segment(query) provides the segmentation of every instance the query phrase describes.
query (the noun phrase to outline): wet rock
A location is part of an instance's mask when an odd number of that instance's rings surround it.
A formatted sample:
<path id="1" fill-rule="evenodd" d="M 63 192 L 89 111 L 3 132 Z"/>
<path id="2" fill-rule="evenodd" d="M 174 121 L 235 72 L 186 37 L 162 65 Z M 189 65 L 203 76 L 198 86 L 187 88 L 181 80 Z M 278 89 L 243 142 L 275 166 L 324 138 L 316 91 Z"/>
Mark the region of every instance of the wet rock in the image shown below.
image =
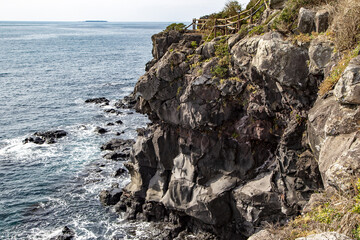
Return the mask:
<path id="1" fill-rule="evenodd" d="M 53 238 L 50 239 L 52 240 L 70 240 L 75 239 L 75 232 L 71 229 L 69 227 L 65 226 L 62 231 L 59 235 Z"/>
<path id="2" fill-rule="evenodd" d="M 336 85 L 334 89 L 334 93 L 338 100 L 343 104 L 360 104 L 360 56 L 357 57 L 352 59 L 349 64 L 347 68 L 344 71 L 340 79 Z"/>
<path id="3" fill-rule="evenodd" d="M 108 159 L 119 161 L 120 160 L 126 160 L 130 155 L 130 150 L 132 149 L 128 148 L 126 148 L 121 151 L 116 151 L 108 153 L 103 156 L 103 158 Z"/>
<path id="4" fill-rule="evenodd" d="M 115 103 L 115 107 L 119 108 L 128 109 L 133 109 L 136 103 L 136 99 L 134 95 L 132 94 L 128 96 L 126 96 L 122 99 L 118 101 Z"/>
<path id="5" fill-rule="evenodd" d="M 108 130 L 104 128 L 100 127 L 96 127 L 94 131 L 95 132 L 99 134 L 106 134 L 104 133 L 108 132 Z"/>
<path id="6" fill-rule="evenodd" d="M 344 235 L 340 234 L 336 232 L 325 232 L 323 233 L 310 235 L 306 237 L 298 238 L 295 240 L 352 240 L 352 238 L 350 238 Z"/>
<path id="7" fill-rule="evenodd" d="M 109 141 L 101 146 L 101 150 L 108 150 L 115 151 L 119 150 L 120 152 L 126 150 L 124 149 L 128 150 L 129 148 L 129 151 L 135 142 L 134 140 L 130 139 L 127 140 L 115 138 Z"/>
<path id="8" fill-rule="evenodd" d="M 299 11 L 298 22 L 298 28 L 297 28 L 299 32 L 303 33 L 307 34 L 306 33 L 310 34 L 314 31 L 316 30 L 315 27 L 315 13 L 312 11 L 308 9 L 306 9 L 302 7 Z"/>
<path id="9" fill-rule="evenodd" d="M 63 130 L 57 130 L 53 131 L 39 132 L 35 132 L 34 135 L 37 136 L 42 137 L 47 139 L 48 138 L 52 138 L 56 139 L 64 137 L 67 135 L 67 132 Z"/>
<path id="10" fill-rule="evenodd" d="M 85 103 L 90 103 L 101 104 L 108 105 L 110 101 L 104 97 L 99 97 L 101 98 L 94 98 L 85 100 Z"/>
<path id="11" fill-rule="evenodd" d="M 111 122 L 110 122 L 105 125 L 107 126 L 114 126 L 115 124 Z"/>
<path id="12" fill-rule="evenodd" d="M 118 115 L 122 114 L 122 112 L 114 109 L 105 109 L 104 111 L 105 113 L 109 113 Z"/>
<path id="13" fill-rule="evenodd" d="M 320 33 L 322 32 L 326 32 L 329 26 L 329 19 L 330 15 L 329 11 L 325 10 L 320 10 L 322 11 L 318 11 L 315 16 L 315 20 L 316 32 Z"/>
<path id="14" fill-rule="evenodd" d="M 115 205 L 115 204 L 119 202 L 121 195 L 122 197 L 123 191 L 120 189 L 117 188 L 113 189 L 100 191 L 102 192 L 99 194 L 100 202 L 105 206 Z"/>
<path id="15" fill-rule="evenodd" d="M 56 130 L 52 131 L 40 132 L 35 132 L 32 136 L 25 139 L 23 141 L 24 144 L 31 142 L 37 144 L 42 144 L 46 143 L 48 144 L 52 144 L 56 142 L 55 139 L 58 139 L 66 136 L 67 134 L 67 132 L 63 130 Z"/>
<path id="16" fill-rule="evenodd" d="M 126 169 L 123 168 L 119 168 L 115 171 L 114 176 L 114 177 L 118 177 L 122 175 L 127 172 Z"/>
<path id="17" fill-rule="evenodd" d="M 123 124 L 124 123 L 120 120 L 118 120 L 114 122 L 119 125 Z"/>

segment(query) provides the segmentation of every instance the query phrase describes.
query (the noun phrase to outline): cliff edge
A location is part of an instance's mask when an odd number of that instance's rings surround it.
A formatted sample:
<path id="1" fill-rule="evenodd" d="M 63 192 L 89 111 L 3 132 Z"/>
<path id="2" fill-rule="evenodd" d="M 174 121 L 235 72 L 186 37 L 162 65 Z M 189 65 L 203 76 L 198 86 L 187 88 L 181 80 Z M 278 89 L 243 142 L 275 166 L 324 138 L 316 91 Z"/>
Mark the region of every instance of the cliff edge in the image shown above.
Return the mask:
<path id="1" fill-rule="evenodd" d="M 216 38 L 205 43 L 201 35 L 191 32 L 168 31 L 153 36 L 153 60 L 147 64 L 147 70 L 136 85 L 133 95 L 137 100 L 135 108 L 139 112 L 148 115 L 152 123 L 145 129 L 141 129 L 131 154 L 131 160 L 126 165 L 131 175 L 131 182 L 126 188 L 115 208 L 131 219 L 168 222 L 172 227 L 158 238 L 168 239 L 181 238 L 183 231 L 201 234 L 203 239 L 246 239 L 269 224 L 284 224 L 293 217 L 299 215 L 313 193 L 330 188 L 346 191 L 350 188 L 350 179 L 360 173 L 359 141 L 360 67 L 359 57 L 353 58 L 334 89 L 322 96 L 318 96 L 318 88 L 339 59 L 332 42 L 320 35 L 306 43 L 291 39 L 277 31 L 269 31 L 263 35 L 251 36 L 240 33 Z"/>

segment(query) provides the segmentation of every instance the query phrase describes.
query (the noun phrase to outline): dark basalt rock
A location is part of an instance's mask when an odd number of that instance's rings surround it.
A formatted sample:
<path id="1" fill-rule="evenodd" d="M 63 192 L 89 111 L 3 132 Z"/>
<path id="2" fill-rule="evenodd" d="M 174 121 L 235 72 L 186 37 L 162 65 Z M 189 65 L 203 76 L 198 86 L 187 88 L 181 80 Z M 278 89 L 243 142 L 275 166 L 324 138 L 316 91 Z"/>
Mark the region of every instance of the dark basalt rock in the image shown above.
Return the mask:
<path id="1" fill-rule="evenodd" d="M 118 120 L 114 122 L 119 125 L 123 124 L 124 123 L 120 120 Z"/>
<path id="2" fill-rule="evenodd" d="M 133 109 L 136 103 L 136 98 L 132 95 L 128 95 L 130 96 L 125 96 L 124 98 L 120 100 L 115 103 L 115 107 L 119 108 L 128 109 Z"/>
<path id="3" fill-rule="evenodd" d="M 105 113 L 109 113 L 118 115 L 122 114 L 122 112 L 115 109 L 105 109 L 104 111 Z"/>
<path id="4" fill-rule="evenodd" d="M 285 223 L 291 217 L 297 215 L 313 193 L 323 187 L 316 159 L 317 154 L 313 154 L 306 139 L 306 120 L 308 111 L 316 99 L 317 81 L 327 60 L 320 64 L 312 55 L 311 59 L 317 64 L 315 71 L 309 71 L 309 52 L 307 48 L 299 47 L 284 39 L 280 33 L 272 32 L 259 36 L 247 38 L 235 37 L 231 39 L 231 65 L 228 70 L 229 78 L 220 79 L 212 74 L 212 69 L 219 65 L 220 59 L 212 56 L 221 39 L 217 38 L 195 50 L 188 41 L 188 34 L 173 33 L 176 38 L 171 45 L 167 45 L 166 34 L 155 35 L 153 39 L 155 60 L 149 70 L 139 79 L 133 94 L 138 96 L 135 108 L 140 113 L 147 114 L 152 122 L 146 129 L 139 129 L 137 141 L 133 146 L 130 156 L 130 161 L 124 164 L 131 176 L 131 183 L 127 185 L 119 202 L 114 208 L 118 211 L 125 212 L 125 217 L 150 221 L 162 221 L 167 222 L 171 215 L 185 221 L 179 221 L 180 227 L 194 233 L 205 232 L 220 239 L 246 239 L 267 223 Z M 101 149 L 121 148 L 122 143 L 104 145 Z M 180 233 L 173 231 L 172 240 Z M 209 58 L 205 61 L 200 61 L 201 58 Z M 312 140 L 318 142 L 323 139 Z"/>
<path id="5" fill-rule="evenodd" d="M 120 198 L 123 193 L 123 191 L 122 190 L 118 188 L 113 188 L 115 189 L 105 190 L 101 191 L 100 195 L 99 193 L 100 201 L 104 206 L 116 205 L 115 204 L 119 202 Z"/>
<path id="6" fill-rule="evenodd" d="M 98 98 L 94 98 L 85 100 L 85 103 L 90 103 L 101 104 L 108 105 L 110 101 L 104 97 L 100 97 Z"/>
<path id="7" fill-rule="evenodd" d="M 61 234 L 53 238 L 50 239 L 52 240 L 71 240 L 75 239 L 75 232 L 71 229 L 69 227 L 65 226 L 63 229 Z"/>
<path id="8" fill-rule="evenodd" d="M 120 160 L 126 160 L 130 155 L 130 153 L 131 149 L 129 148 L 125 148 L 123 149 L 121 150 L 123 151 L 116 151 L 108 153 L 103 156 L 103 158 L 108 159 L 119 161 Z"/>
<path id="9" fill-rule="evenodd" d="M 114 176 L 114 177 L 118 177 L 126 173 L 127 172 L 126 169 L 122 168 L 119 168 L 115 171 Z"/>
<path id="10" fill-rule="evenodd" d="M 104 128 L 100 127 L 96 127 L 94 131 L 95 132 L 99 134 L 106 134 L 104 133 L 108 132 L 108 130 Z"/>
<path id="11" fill-rule="evenodd" d="M 57 130 L 53 131 L 39 132 L 35 132 L 34 135 L 37 136 L 45 138 L 52 138 L 56 139 L 64 137 L 67 135 L 67 132 L 63 130 Z"/>
<path id="12" fill-rule="evenodd" d="M 109 141 L 101 146 L 101 150 L 109 150 L 113 151 L 118 150 L 121 152 L 125 150 L 126 148 L 129 152 L 132 146 L 135 142 L 134 140 L 130 139 L 127 140 L 115 138 Z"/>
<path id="13" fill-rule="evenodd" d="M 31 142 L 40 145 L 45 143 L 50 144 L 56 143 L 55 139 L 58 139 L 66 136 L 67 134 L 67 132 L 63 130 L 56 130 L 52 131 L 40 132 L 35 132 L 32 136 L 25 139 L 23 141 L 24 144 Z"/>

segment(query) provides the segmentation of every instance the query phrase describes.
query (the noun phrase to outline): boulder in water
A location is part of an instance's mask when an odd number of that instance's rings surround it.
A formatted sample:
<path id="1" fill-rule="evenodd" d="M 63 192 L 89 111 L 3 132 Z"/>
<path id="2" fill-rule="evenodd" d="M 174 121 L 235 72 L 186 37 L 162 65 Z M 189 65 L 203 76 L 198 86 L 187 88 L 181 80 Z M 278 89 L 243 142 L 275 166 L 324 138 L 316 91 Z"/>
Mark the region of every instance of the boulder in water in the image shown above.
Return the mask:
<path id="1" fill-rule="evenodd" d="M 100 97 L 98 98 L 87 99 L 85 102 L 86 103 L 90 103 L 101 104 L 108 105 L 110 101 L 104 97 Z"/>

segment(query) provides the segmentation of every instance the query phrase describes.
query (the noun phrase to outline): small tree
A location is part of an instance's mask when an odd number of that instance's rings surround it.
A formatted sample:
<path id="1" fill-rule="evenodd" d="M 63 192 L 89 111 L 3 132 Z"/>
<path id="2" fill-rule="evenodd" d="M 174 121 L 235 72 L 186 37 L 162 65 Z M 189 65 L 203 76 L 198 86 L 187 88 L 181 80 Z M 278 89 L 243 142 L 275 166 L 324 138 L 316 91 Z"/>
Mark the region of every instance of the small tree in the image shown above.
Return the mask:
<path id="1" fill-rule="evenodd" d="M 235 15 L 239 12 L 240 12 L 242 8 L 238 1 L 234 1 L 228 0 L 230 1 L 227 1 L 224 8 L 222 12 L 223 12 L 225 16 L 226 14 L 226 17 L 234 16 Z"/>

